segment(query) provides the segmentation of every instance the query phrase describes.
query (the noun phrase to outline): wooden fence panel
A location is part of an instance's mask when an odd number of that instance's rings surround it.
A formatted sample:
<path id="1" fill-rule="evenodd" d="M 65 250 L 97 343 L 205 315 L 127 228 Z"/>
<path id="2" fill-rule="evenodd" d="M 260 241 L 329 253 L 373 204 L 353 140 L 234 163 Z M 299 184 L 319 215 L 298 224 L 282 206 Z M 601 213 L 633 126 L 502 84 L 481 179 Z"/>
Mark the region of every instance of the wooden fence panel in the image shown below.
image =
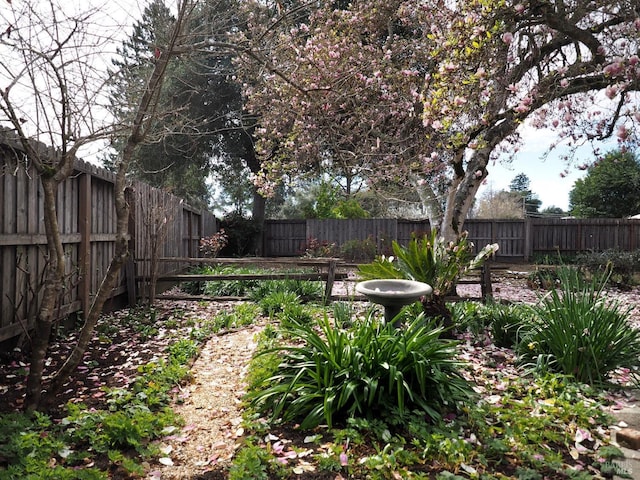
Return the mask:
<path id="1" fill-rule="evenodd" d="M 351 240 L 358 240 L 362 241 L 371 238 L 375 240 L 379 251 L 390 243 L 390 239 L 398 238 L 397 219 L 351 219 L 347 220 L 331 219 L 308 219 L 306 227 L 306 234 L 307 238 L 313 238 L 331 243 L 335 243 L 338 248 Z"/>
<path id="2" fill-rule="evenodd" d="M 532 219 L 532 248 L 535 253 L 552 254 L 559 252 L 572 253 L 590 251 L 601 251 L 610 249 L 633 250 L 638 249 L 640 245 L 640 220 L 634 219 Z"/>
<path id="3" fill-rule="evenodd" d="M 43 194 L 38 176 L 32 169 L 16 163 L 19 147 L 4 135 L 0 145 L 0 255 L 0 342 L 21 334 L 30 327 L 29 312 L 33 312 L 41 299 L 42 276 L 46 266 Z M 60 318 L 70 313 L 86 311 L 91 299 L 100 285 L 115 252 L 116 214 L 114 199 L 115 174 L 81 161 L 76 161 L 74 174 L 62 183 L 57 192 L 56 205 L 65 258 L 65 269 L 69 284 L 60 300 Z M 133 183 L 130 197 L 131 211 L 130 232 L 133 248 L 132 259 L 149 254 L 150 239 L 157 239 L 158 256 L 184 256 L 189 253 L 197 255 L 199 238 L 206 230 L 212 234 L 217 230 L 216 218 L 208 212 L 203 213 L 189 207 L 174 196 L 140 183 Z M 124 268 L 112 297 L 127 293 L 128 286 L 126 272 L 135 275 L 135 271 Z M 171 264 L 159 264 L 160 273 L 170 273 Z M 149 268 L 142 261 L 141 268 Z"/>
<path id="4" fill-rule="evenodd" d="M 517 220 L 497 220 L 471 219 L 466 221 L 464 227 L 475 246 L 476 251 L 491 243 L 498 243 L 499 247 L 496 257 L 498 261 L 527 261 L 534 255 L 554 255 L 558 252 L 569 253 L 612 249 L 633 250 L 640 248 L 640 220 L 630 219 L 542 219 L 530 218 Z M 355 220 L 315 219 L 311 220 L 287 220 L 267 221 L 265 227 L 265 255 L 282 256 L 292 256 L 300 254 L 300 246 L 309 236 L 321 241 L 335 242 L 339 246 L 351 239 L 363 240 L 371 236 L 377 240 L 379 252 L 388 253 L 391 240 L 396 240 L 401 244 L 406 244 L 414 233 L 421 234 L 430 232 L 429 221 L 374 219 Z M 304 229 L 304 235 L 300 233 Z"/>
<path id="5" fill-rule="evenodd" d="M 265 223 L 263 236 L 264 242 L 263 250 L 265 256 L 277 257 L 284 256 L 293 256 L 300 255 L 304 248 L 305 243 L 307 239 L 306 234 L 306 220 L 270 220 Z"/>
<path id="6" fill-rule="evenodd" d="M 507 260 L 515 258 L 521 258 L 524 256 L 526 239 L 526 222 L 522 221 L 504 220 L 493 220 L 476 219 L 472 220 L 467 220 L 464 225 L 465 230 L 469 232 L 469 238 L 474 244 L 474 248 L 476 253 L 488 244 L 498 243 L 499 247 L 496 257 L 500 259 Z"/>
<path id="7" fill-rule="evenodd" d="M 396 239 L 398 243 L 405 245 L 409 242 L 414 234 L 419 235 L 428 234 L 431 229 L 430 222 L 427 220 L 398 220 L 397 235 Z"/>

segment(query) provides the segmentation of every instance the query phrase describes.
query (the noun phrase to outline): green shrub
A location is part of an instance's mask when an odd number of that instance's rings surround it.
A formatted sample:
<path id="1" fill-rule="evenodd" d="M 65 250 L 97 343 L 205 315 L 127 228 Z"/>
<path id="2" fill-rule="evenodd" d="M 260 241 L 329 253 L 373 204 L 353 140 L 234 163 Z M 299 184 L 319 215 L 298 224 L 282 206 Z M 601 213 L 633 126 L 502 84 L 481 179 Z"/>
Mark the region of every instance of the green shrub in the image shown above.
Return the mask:
<path id="1" fill-rule="evenodd" d="M 283 306 L 282 312 L 278 315 L 281 325 L 286 329 L 289 325 L 301 323 L 304 324 L 308 324 L 312 322 L 314 317 L 311 308 L 298 303 L 285 303 Z"/>
<path id="2" fill-rule="evenodd" d="M 509 305 L 493 304 L 487 306 L 488 311 L 487 314 L 490 318 L 490 324 L 491 334 L 495 345 L 499 347 L 512 348 L 516 346 L 521 338 L 527 333 L 527 326 L 530 324 L 533 311 L 530 306 L 523 304 L 513 304 Z"/>
<path id="3" fill-rule="evenodd" d="M 527 276 L 527 283 L 530 288 L 535 289 L 549 290 L 557 288 L 560 284 L 560 279 L 557 271 L 559 267 L 554 267 L 552 268 L 536 269 L 530 272 Z"/>
<path id="4" fill-rule="evenodd" d="M 207 324 L 207 328 L 203 329 L 203 333 L 209 332 L 212 333 L 217 333 L 222 330 L 237 328 L 253 324 L 260 316 L 260 307 L 254 303 L 245 302 L 237 304 L 230 310 L 222 310 L 216 314 L 214 318 Z"/>
<path id="5" fill-rule="evenodd" d="M 253 301 L 258 302 L 263 298 L 274 292 L 291 292 L 302 298 L 311 300 L 316 299 L 321 299 L 324 294 L 324 286 L 322 281 L 313 281 L 293 279 L 285 279 L 283 280 L 266 280 L 259 282 L 252 287 L 248 297 Z M 279 271 L 279 273 L 309 273 L 301 270 L 287 272 Z"/>
<path id="6" fill-rule="evenodd" d="M 467 331 L 472 334 L 474 338 L 478 340 L 485 336 L 491 324 L 491 317 L 490 312 L 482 303 L 471 301 L 459 301 L 449 305 L 453 321 L 458 328 L 463 331 Z"/>
<path id="7" fill-rule="evenodd" d="M 524 334 L 528 320 L 533 314 L 530 306 L 523 304 L 503 304 L 492 302 L 485 304 L 469 301 L 455 302 L 451 307 L 454 321 L 458 327 L 471 333 L 477 341 L 484 341 L 488 332 L 496 346 L 507 348 L 513 348 L 517 343 L 519 338 Z"/>
<path id="8" fill-rule="evenodd" d="M 432 418 L 438 418 L 444 409 L 453 409 L 459 401 L 468 399 L 471 392 L 469 385 L 458 373 L 459 364 L 455 359 L 455 343 L 440 339 L 441 328 L 432 328 L 420 318 L 407 328 L 397 329 L 378 320 L 371 314 L 364 319 L 356 321 L 352 329 L 338 328 L 325 316 L 317 325 L 297 324 L 290 327 L 291 344 L 283 344 L 259 352 L 258 356 L 278 354 L 282 360 L 276 373 L 266 380 L 266 387 L 251 392 L 249 397 L 254 408 L 261 413 L 270 413 L 274 419 L 291 420 L 302 420 L 301 428 L 311 428 L 324 421 L 330 426 L 338 419 L 356 415 L 364 416 L 395 409 L 401 412 L 417 407 Z"/>
<path id="9" fill-rule="evenodd" d="M 167 347 L 167 352 L 169 355 L 169 362 L 175 362 L 181 365 L 187 364 L 199 354 L 199 347 L 196 341 L 189 339 L 180 339 Z"/>
<path id="10" fill-rule="evenodd" d="M 340 254 L 343 259 L 353 262 L 370 262 L 375 259 L 377 252 L 377 247 L 376 242 L 371 236 L 364 240 L 357 240 L 359 239 L 350 240 L 341 245 L 340 250 Z"/>
<path id="11" fill-rule="evenodd" d="M 526 327 L 528 331 L 519 344 L 518 351 L 523 361 L 533 364 L 540 370 L 549 370 L 573 376 L 577 381 L 593 384 L 597 384 L 605 382 L 609 373 L 621 367 L 633 369 L 640 367 L 640 330 L 633 328 L 628 321 L 629 308 L 623 309 L 619 302 L 607 300 L 603 292 L 607 277 L 586 280 L 574 269 L 565 267 L 559 270 L 560 289 L 553 289 L 534 307 L 535 317 Z"/>
<path id="12" fill-rule="evenodd" d="M 600 252 L 589 252 L 578 255 L 576 260 L 577 264 L 591 274 L 601 274 L 608 271 L 611 271 L 611 280 L 615 282 L 622 287 L 627 287 L 631 286 L 635 283 L 634 276 L 640 269 L 640 249 L 632 252 L 617 249 L 610 249 Z"/>
<path id="13" fill-rule="evenodd" d="M 117 411 L 110 411 L 100 410 L 92 411 L 81 405 L 70 404 L 68 408 L 69 412 L 64 422 L 72 427 L 67 430 L 67 439 L 73 442 L 104 454 L 113 449 L 125 450 L 133 449 L 144 457 L 148 457 L 154 450 L 150 442 L 162 436 L 165 428 L 177 425 L 179 421 L 176 415 L 169 407 L 153 412 L 142 403 L 130 403 L 121 406 Z"/>
<path id="14" fill-rule="evenodd" d="M 274 317 L 285 310 L 288 306 L 300 304 L 300 298 L 294 292 L 286 291 L 278 291 L 278 290 L 268 294 L 258 301 L 263 315 L 270 317 Z"/>
<path id="15" fill-rule="evenodd" d="M 241 297 L 247 295 L 250 290 L 258 285 L 258 280 L 211 280 L 204 283 L 203 294 L 210 296 L 234 296 Z M 215 275 L 225 275 L 246 274 L 255 273 L 256 269 L 252 268 L 227 265 L 218 265 L 209 268 L 208 274 Z"/>
<path id="16" fill-rule="evenodd" d="M 353 325 L 353 321 L 354 309 L 353 304 L 348 302 L 333 302 L 331 305 L 335 326 L 338 328 L 347 328 Z"/>
<path id="17" fill-rule="evenodd" d="M 204 295 L 204 290 L 205 282 L 199 281 L 180 282 L 180 289 L 186 293 L 192 295 Z M 198 275 L 204 275 L 211 274 L 213 271 L 211 266 L 200 266 L 189 269 L 189 274 Z"/>
<path id="18" fill-rule="evenodd" d="M 265 449 L 249 440 L 245 446 L 241 449 L 235 457 L 229 471 L 229 480 L 244 480 L 248 479 L 261 480 L 266 480 L 270 478 L 270 470 L 275 467 L 275 462 L 273 456 Z"/>

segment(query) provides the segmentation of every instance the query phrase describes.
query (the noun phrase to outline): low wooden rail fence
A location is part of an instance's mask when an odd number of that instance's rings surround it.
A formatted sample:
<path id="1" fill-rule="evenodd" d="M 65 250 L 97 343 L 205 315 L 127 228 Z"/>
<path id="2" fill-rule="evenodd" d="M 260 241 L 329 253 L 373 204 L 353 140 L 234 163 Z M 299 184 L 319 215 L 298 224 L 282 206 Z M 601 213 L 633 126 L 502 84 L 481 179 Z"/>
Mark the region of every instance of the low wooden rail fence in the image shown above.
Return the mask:
<path id="1" fill-rule="evenodd" d="M 321 281 L 325 282 L 324 300 L 325 304 L 335 300 L 352 300 L 363 301 L 367 299 L 363 296 L 354 293 L 347 295 L 333 295 L 332 292 L 335 281 L 357 282 L 357 278 L 349 275 L 346 270 L 357 268 L 357 264 L 347 263 L 338 258 L 314 258 L 310 259 L 285 257 L 277 258 L 250 257 L 246 258 L 172 258 L 160 258 L 159 262 L 168 262 L 175 263 L 178 271 L 183 271 L 189 267 L 201 265 L 247 265 L 272 268 L 303 267 L 313 267 L 319 271 L 306 273 L 280 272 L 216 274 L 199 274 L 181 273 L 160 275 L 157 280 L 161 290 L 163 285 L 169 284 L 173 285 L 185 282 L 260 280 L 284 280 Z M 459 280 L 458 284 L 475 284 L 480 286 L 481 296 L 473 300 L 487 301 L 493 295 L 492 268 L 491 263 L 485 263 L 482 267 L 469 273 Z M 243 297 L 219 297 L 196 295 L 161 294 L 156 296 L 157 299 L 174 300 L 243 300 Z M 150 278 L 143 276 L 137 276 L 138 282 L 148 282 Z M 446 298 L 453 301 L 462 298 L 454 295 Z M 504 267 L 494 266 L 499 269 Z"/>
<path id="2" fill-rule="evenodd" d="M 338 267 L 345 263 L 339 258 L 315 258 L 311 259 L 247 257 L 243 258 L 173 258 L 159 258 L 160 262 L 175 263 L 178 271 L 183 271 L 187 268 L 199 265 L 248 265 L 260 267 L 278 268 L 297 267 L 313 267 L 319 271 L 306 273 L 290 272 L 273 272 L 238 274 L 191 274 L 187 273 L 160 275 L 157 280 L 160 283 L 168 283 L 172 284 L 186 282 L 213 281 L 254 280 L 284 280 L 325 281 L 324 303 L 331 302 L 333 286 L 336 280 L 344 280 L 348 276 L 346 272 L 337 271 Z M 158 295 L 157 299 L 181 299 L 214 300 L 224 298 L 228 299 L 236 297 L 215 297 L 168 295 Z M 149 282 L 149 277 L 139 275 L 138 282 Z"/>

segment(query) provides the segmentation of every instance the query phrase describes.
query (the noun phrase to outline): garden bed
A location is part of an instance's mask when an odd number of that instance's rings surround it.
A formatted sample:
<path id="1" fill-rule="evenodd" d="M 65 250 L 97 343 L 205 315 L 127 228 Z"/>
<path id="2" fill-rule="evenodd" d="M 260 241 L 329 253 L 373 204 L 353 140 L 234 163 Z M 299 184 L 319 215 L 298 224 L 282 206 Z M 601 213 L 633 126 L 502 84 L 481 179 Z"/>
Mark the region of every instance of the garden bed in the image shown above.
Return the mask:
<path id="1" fill-rule="evenodd" d="M 242 424 L 240 403 L 245 387 L 243 379 L 255 345 L 255 335 L 263 328 L 264 322 L 241 328 L 223 331 L 210 337 L 192 366 L 192 380 L 172 391 L 174 408 L 184 419 L 185 425 L 161 440 L 161 456 L 145 464 L 149 479 L 207 479 L 226 478 L 226 469 L 243 440 L 245 432 Z M 87 409 L 103 407 L 105 402 L 104 386 L 126 387 L 139 372 L 138 367 L 160 356 L 176 338 L 188 336 L 200 322 L 232 308 L 234 302 L 201 302 L 161 301 L 154 313 L 141 322 L 139 314 L 123 311 L 102 320 L 90 351 L 52 410 L 53 417 L 59 419 L 67 402 L 83 403 Z M 488 340 L 483 345 L 464 338 L 459 357 L 469 364 L 465 374 L 476 382 L 476 390 L 488 401 L 497 402 L 511 381 L 522 377 L 522 370 L 516 367 L 512 350 L 494 347 Z M 293 451 L 291 446 L 296 445 L 299 451 L 288 463 L 300 472 L 295 478 L 342 478 L 339 470 L 320 470 L 311 460 L 331 448 L 329 443 L 304 441 L 309 435 L 291 427 L 271 430 L 268 445 L 286 445 L 284 453 Z M 27 366 L 18 351 L 0 366 L 0 409 L 5 412 L 20 408 L 24 391 L 24 377 Z M 525 276 L 509 274 L 495 282 L 494 297 L 499 300 L 533 302 L 544 292 L 531 290 L 527 285 Z M 606 292 L 610 298 L 616 298 L 625 305 L 633 305 L 631 319 L 634 325 L 640 326 L 640 288 L 624 292 L 613 290 Z M 48 367 L 52 372 L 69 349 L 74 338 L 60 336 L 52 349 Z M 637 401 L 625 391 L 607 393 L 610 404 L 620 408 Z M 359 462 L 353 455 L 372 456 L 374 452 L 363 447 L 350 450 L 349 462 Z M 459 295 L 474 297 L 476 286 L 465 285 L 458 288 Z M 565 461 L 571 464 L 580 465 L 567 449 Z M 128 478 L 124 471 L 113 470 L 111 478 Z M 346 282 L 333 287 L 347 291 L 354 285 Z M 424 471 L 435 474 L 437 467 L 432 465 Z M 514 468 L 505 467 L 504 474 L 513 474 Z"/>

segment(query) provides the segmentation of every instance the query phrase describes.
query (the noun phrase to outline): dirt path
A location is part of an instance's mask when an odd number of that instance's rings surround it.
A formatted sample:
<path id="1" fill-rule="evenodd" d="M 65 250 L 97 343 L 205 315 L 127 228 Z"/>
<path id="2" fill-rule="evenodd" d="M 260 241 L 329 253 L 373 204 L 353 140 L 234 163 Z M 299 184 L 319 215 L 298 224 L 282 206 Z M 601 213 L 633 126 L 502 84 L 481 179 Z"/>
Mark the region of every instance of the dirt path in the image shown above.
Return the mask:
<path id="1" fill-rule="evenodd" d="M 244 389 L 243 381 L 248 363 L 256 346 L 254 336 L 262 327 L 254 326 L 211 338 L 203 348 L 199 357 L 192 368 L 194 377 L 191 383 L 183 388 L 180 394 L 183 403 L 176 405 L 174 410 L 185 419 L 185 428 L 172 433 L 161 447 L 165 454 L 158 463 L 150 466 L 148 478 L 152 480 L 216 478 L 205 474 L 228 463 L 237 448 L 237 439 L 242 436 L 240 402 Z"/>

